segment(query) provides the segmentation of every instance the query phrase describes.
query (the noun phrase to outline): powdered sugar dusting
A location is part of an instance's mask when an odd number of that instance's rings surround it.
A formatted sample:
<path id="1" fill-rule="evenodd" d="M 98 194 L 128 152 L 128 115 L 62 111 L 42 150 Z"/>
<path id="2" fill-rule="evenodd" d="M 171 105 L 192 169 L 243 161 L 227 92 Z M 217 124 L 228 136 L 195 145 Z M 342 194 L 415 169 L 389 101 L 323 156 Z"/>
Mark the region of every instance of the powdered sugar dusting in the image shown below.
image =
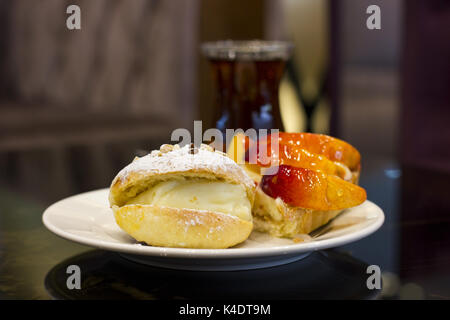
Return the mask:
<path id="1" fill-rule="evenodd" d="M 199 226 L 203 226 L 209 223 L 204 219 L 209 217 L 204 215 L 200 216 L 196 215 L 192 217 L 184 219 L 179 219 L 177 223 L 182 227 L 185 233 L 189 232 L 191 227 Z M 225 229 L 222 224 L 210 227 L 208 231 L 209 234 L 221 232 Z M 226 221 L 231 222 L 227 219 L 239 220 L 239 218 L 235 216 L 220 212 L 214 212 L 215 215 L 221 215 L 227 218 Z M 207 210 L 194 210 L 198 213 L 204 213 L 208 214 L 211 212 Z M 225 225 L 227 222 L 222 221 Z M 208 233 L 206 236 L 209 237 Z"/>
<path id="2" fill-rule="evenodd" d="M 175 146 L 172 151 L 164 152 L 162 146 L 161 151 L 155 150 L 143 157 L 137 158 L 131 163 L 119 172 L 118 177 L 125 179 L 132 172 L 155 174 L 164 174 L 174 172 L 180 172 L 194 170 L 206 170 L 214 172 L 221 172 L 228 174 L 238 175 L 242 177 L 241 183 L 248 185 L 252 185 L 253 181 L 247 176 L 244 170 L 240 167 L 231 159 L 221 152 L 212 150 L 209 146 L 203 145 L 192 153 L 189 145 L 182 148 Z"/>

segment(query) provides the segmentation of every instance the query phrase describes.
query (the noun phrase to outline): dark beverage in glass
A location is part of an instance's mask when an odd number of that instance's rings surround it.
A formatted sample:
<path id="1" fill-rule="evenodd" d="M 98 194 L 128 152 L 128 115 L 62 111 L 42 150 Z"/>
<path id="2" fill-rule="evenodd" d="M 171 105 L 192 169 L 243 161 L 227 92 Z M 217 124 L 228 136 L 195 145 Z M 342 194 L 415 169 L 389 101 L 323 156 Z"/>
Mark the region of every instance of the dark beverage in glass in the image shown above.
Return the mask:
<path id="1" fill-rule="evenodd" d="M 292 48 L 291 43 L 275 41 L 221 41 L 202 44 L 202 51 L 211 62 L 213 78 L 216 88 L 214 108 L 215 114 L 214 122 L 216 127 L 224 133 L 226 129 L 241 129 L 246 130 L 252 128 L 257 129 L 278 129 L 282 131 L 283 127 L 279 105 L 279 86 L 286 62 L 290 55 Z"/>

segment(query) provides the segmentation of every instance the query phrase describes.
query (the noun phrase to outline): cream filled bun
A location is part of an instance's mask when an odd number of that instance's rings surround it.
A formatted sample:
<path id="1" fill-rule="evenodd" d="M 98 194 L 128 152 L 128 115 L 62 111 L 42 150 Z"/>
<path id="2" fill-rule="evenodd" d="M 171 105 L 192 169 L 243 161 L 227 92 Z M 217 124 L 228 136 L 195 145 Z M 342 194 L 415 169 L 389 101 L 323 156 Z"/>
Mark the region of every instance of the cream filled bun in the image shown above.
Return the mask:
<path id="1" fill-rule="evenodd" d="M 143 157 L 137 158 L 130 164 L 119 172 L 111 184 L 109 198 L 116 222 L 127 233 L 138 241 L 154 246 L 196 248 L 226 248 L 237 244 L 246 240 L 251 232 L 253 227 L 251 211 L 255 195 L 255 185 L 242 168 L 224 154 L 206 145 L 202 145 L 198 148 L 188 145 L 182 148 L 177 145 L 163 145 L 159 150 L 155 150 Z"/>

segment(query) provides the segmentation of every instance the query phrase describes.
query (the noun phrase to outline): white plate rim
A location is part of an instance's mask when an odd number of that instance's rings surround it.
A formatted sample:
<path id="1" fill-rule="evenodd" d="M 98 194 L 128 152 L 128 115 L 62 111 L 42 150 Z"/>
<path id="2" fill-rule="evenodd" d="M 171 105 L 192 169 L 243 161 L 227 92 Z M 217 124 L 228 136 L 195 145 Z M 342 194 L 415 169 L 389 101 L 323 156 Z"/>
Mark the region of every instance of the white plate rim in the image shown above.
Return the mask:
<path id="1" fill-rule="evenodd" d="M 383 225 L 385 218 L 384 214 L 381 208 L 371 201 L 367 200 L 365 202 L 374 207 L 376 213 L 375 221 L 366 227 L 345 235 L 341 235 L 331 238 L 301 243 L 269 247 L 253 248 L 202 249 L 177 248 L 146 246 L 124 243 L 109 242 L 102 240 L 88 238 L 65 231 L 53 224 L 49 218 L 52 213 L 61 203 L 69 201 L 77 197 L 82 197 L 92 193 L 104 191 L 108 189 L 98 189 L 95 190 L 71 196 L 54 203 L 45 210 L 42 216 L 42 221 L 46 228 L 61 238 L 85 245 L 101 249 L 129 254 L 160 257 L 175 258 L 185 258 L 232 259 L 253 258 L 269 256 L 298 254 L 341 246 L 361 239 L 368 236 L 376 231 Z"/>

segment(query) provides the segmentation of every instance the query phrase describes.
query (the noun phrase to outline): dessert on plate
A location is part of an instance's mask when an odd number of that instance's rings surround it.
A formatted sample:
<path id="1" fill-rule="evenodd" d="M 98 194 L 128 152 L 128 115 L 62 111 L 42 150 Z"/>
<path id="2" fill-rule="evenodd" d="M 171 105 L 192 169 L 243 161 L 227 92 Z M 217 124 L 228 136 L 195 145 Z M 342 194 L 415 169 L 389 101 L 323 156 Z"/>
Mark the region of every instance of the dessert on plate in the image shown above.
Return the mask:
<path id="1" fill-rule="evenodd" d="M 255 194 L 255 185 L 242 168 L 224 154 L 206 145 L 196 147 L 191 144 L 181 148 L 177 145 L 164 145 L 144 157 L 138 158 L 119 172 L 112 182 L 110 189 L 109 200 L 117 225 L 136 240 L 154 246 L 194 248 L 228 248 L 246 240 L 251 232 L 253 227 L 251 210 Z"/>
<path id="2" fill-rule="evenodd" d="M 192 144 L 181 148 L 177 145 L 164 145 L 141 158 L 137 158 L 117 174 L 110 187 L 109 200 L 117 225 L 138 241 L 155 246 L 195 248 L 227 248 L 247 240 L 252 230 L 265 232 L 277 237 L 294 238 L 301 234 L 306 234 L 326 224 L 344 210 L 359 205 L 366 200 L 366 191 L 357 185 L 361 169 L 359 152 L 351 145 L 343 141 L 326 135 L 306 133 L 280 133 L 276 136 L 267 136 L 254 141 L 242 135 L 235 136 L 229 148 L 228 155 L 202 144 L 198 149 Z"/>

